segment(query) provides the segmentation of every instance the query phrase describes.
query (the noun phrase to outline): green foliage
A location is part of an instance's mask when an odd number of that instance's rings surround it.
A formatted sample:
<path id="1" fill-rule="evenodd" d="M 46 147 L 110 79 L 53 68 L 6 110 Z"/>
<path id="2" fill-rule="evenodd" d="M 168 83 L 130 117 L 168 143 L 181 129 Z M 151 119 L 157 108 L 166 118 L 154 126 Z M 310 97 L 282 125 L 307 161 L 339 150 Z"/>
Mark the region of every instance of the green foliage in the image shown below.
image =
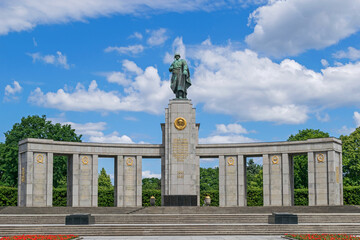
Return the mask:
<path id="1" fill-rule="evenodd" d="M 203 206 L 204 204 L 204 200 L 206 196 L 210 196 L 211 200 L 210 206 L 219 206 L 219 190 L 208 190 L 206 191 L 201 191 L 200 194 L 200 206 Z"/>
<path id="2" fill-rule="evenodd" d="M 299 205 L 306 206 L 308 205 L 308 189 L 294 189 L 294 204 L 295 206 Z"/>
<path id="3" fill-rule="evenodd" d="M 17 188 L 7 187 L 1 187 L 0 185 L 0 206 L 17 206 L 17 192 L 18 194 Z"/>
<path id="4" fill-rule="evenodd" d="M 262 189 L 263 187 L 263 173 L 262 166 L 258 164 L 255 163 L 253 159 L 250 159 L 247 163 L 247 169 L 246 167 L 247 175 L 247 188 L 258 188 Z"/>
<path id="5" fill-rule="evenodd" d="M 297 189 L 303 189 L 308 187 L 308 161 L 307 156 L 301 155 L 299 156 L 295 156 L 293 157 L 294 163 L 294 188 Z M 287 141 L 303 141 L 309 139 L 320 138 L 324 138 L 329 137 L 329 134 L 319 130 L 309 129 L 305 129 L 303 130 L 299 130 L 299 131 L 296 135 L 292 135 L 291 134 Z"/>
<path id="6" fill-rule="evenodd" d="M 263 206 L 263 189 L 261 188 L 248 188 L 247 191 L 247 206 Z"/>
<path id="7" fill-rule="evenodd" d="M 98 180 L 98 184 L 99 188 L 101 187 L 108 188 L 112 188 L 113 186 L 111 182 L 110 175 L 107 174 L 105 169 L 103 168 L 102 168 L 99 175 Z"/>
<path id="8" fill-rule="evenodd" d="M 67 206 L 67 189 L 65 188 L 53 188 L 53 206 Z"/>
<path id="9" fill-rule="evenodd" d="M 343 195 L 344 205 L 360 205 L 360 186 L 347 186 L 349 187 L 344 187 Z"/>
<path id="10" fill-rule="evenodd" d="M 20 123 L 15 123 L 11 129 L 5 133 L 5 144 L 1 147 L 0 158 L 0 185 L 5 186 L 10 186 L 14 187 L 17 186 L 18 164 L 18 144 L 20 140 L 27 138 L 50 139 L 57 141 L 61 141 L 80 142 L 82 136 L 77 135 L 70 125 L 62 125 L 58 123 L 54 124 L 46 120 L 45 114 L 41 117 L 35 115 L 33 116 L 23 117 Z M 66 174 L 66 161 L 56 156 L 54 159 L 54 185 L 55 187 L 59 186 L 61 182 L 64 182 L 64 171 Z"/>
<path id="11" fill-rule="evenodd" d="M 319 138 L 323 138 L 330 137 L 329 134 L 319 130 L 309 129 L 305 129 L 303 130 L 299 130 L 299 132 L 295 135 L 290 135 L 288 139 L 288 141 L 301 141 L 309 139 Z"/>
<path id="12" fill-rule="evenodd" d="M 110 207 L 114 206 L 114 187 L 99 187 L 98 190 L 98 206 L 101 207 Z"/>
<path id="13" fill-rule="evenodd" d="M 150 206 L 150 199 L 153 195 L 155 198 L 155 206 L 161 206 L 161 190 L 155 189 L 144 189 L 143 187 L 142 196 L 142 206 Z"/>
<path id="14" fill-rule="evenodd" d="M 143 178 L 142 181 L 142 187 L 143 191 L 146 190 L 161 190 L 161 180 L 157 178 Z"/>
<path id="15" fill-rule="evenodd" d="M 53 172 L 54 176 L 53 181 L 53 187 L 58 188 L 66 188 L 67 186 L 67 166 L 68 158 L 65 156 L 54 156 Z"/>
<path id="16" fill-rule="evenodd" d="M 360 186 L 360 177 L 359 179 L 360 171 L 360 127 L 359 127 L 348 136 L 339 136 L 343 144 L 342 148 L 343 170 L 344 177 L 343 180 L 344 186 Z"/>
<path id="17" fill-rule="evenodd" d="M 204 191 L 217 190 L 219 189 L 219 168 L 217 167 L 213 168 L 200 168 L 200 191 Z"/>

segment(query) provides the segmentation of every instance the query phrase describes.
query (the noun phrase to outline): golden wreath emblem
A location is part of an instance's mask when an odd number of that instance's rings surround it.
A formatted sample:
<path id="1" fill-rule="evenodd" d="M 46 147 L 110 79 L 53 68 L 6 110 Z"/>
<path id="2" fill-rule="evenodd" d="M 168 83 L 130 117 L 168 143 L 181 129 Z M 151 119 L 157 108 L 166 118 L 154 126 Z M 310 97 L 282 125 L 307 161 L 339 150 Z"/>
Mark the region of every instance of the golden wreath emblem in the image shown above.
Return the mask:
<path id="1" fill-rule="evenodd" d="M 233 166 L 235 162 L 234 158 L 233 157 L 229 157 L 227 161 L 228 165 L 229 166 Z"/>
<path id="2" fill-rule="evenodd" d="M 274 164 L 278 164 L 279 162 L 279 157 L 276 155 L 272 157 L 272 163 Z"/>
<path id="3" fill-rule="evenodd" d="M 89 158 L 87 156 L 83 156 L 82 159 L 82 163 L 85 165 L 87 165 L 89 161 Z"/>
<path id="4" fill-rule="evenodd" d="M 44 159 L 44 156 L 42 154 L 38 154 L 36 157 L 37 164 L 38 163 L 43 163 Z"/>
<path id="5" fill-rule="evenodd" d="M 175 119 L 174 124 L 175 128 L 179 130 L 181 130 L 185 129 L 185 128 L 187 124 L 186 120 L 183 117 L 179 117 Z"/>
<path id="6" fill-rule="evenodd" d="M 126 162 L 127 166 L 132 166 L 133 164 L 133 158 L 130 158 L 130 157 L 126 159 Z"/>
<path id="7" fill-rule="evenodd" d="M 318 154 L 317 157 L 317 161 L 320 162 L 324 162 L 325 158 L 324 154 L 320 153 L 322 154 Z"/>

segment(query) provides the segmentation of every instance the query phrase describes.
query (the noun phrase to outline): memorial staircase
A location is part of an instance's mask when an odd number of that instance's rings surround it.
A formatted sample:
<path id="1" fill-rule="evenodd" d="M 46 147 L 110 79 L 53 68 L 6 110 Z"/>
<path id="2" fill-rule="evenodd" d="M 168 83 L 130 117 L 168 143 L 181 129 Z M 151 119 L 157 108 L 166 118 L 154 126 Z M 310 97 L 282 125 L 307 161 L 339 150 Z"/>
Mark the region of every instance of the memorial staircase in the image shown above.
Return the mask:
<path id="1" fill-rule="evenodd" d="M 4 207 L 0 208 L 0 236 L 5 236 L 23 234 L 74 234 L 82 236 L 164 236 L 171 235 L 175 236 L 229 235 L 281 235 L 287 233 L 337 233 L 360 234 L 360 207 L 356 206 L 316 207 L 294 206 L 296 207 L 228 207 L 224 208 L 216 207 L 158 207 L 136 208 L 74 208 L 66 207 L 36 208 Z M 298 215 L 298 224 L 269 224 L 269 218 L 274 212 L 281 213 L 287 212 Z M 68 214 L 91 214 L 95 220 L 95 224 L 85 225 L 65 225 L 65 218 Z"/>

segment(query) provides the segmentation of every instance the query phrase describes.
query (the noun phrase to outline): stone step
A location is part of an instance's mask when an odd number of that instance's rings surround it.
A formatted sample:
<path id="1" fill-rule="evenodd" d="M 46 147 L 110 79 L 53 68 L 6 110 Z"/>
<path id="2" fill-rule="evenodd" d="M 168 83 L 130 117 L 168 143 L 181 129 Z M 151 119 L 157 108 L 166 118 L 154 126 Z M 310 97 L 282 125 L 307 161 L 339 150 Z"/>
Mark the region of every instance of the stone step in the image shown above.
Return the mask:
<path id="1" fill-rule="evenodd" d="M 60 226 L 56 225 L 36 226 L 0 226 L 0 232 L 2 236 L 25 234 L 73 234 L 83 236 L 89 236 L 93 235 L 104 236 L 143 236 L 190 235 L 267 235 L 282 235 L 286 233 L 336 233 L 359 234 L 359 225 L 321 225 L 317 224 L 311 225 L 271 225 L 267 224 L 251 225 L 247 224 L 221 225 L 211 225 L 207 224 L 193 225 L 179 225 L 99 225 L 77 226 Z"/>
<path id="2" fill-rule="evenodd" d="M 93 214 L 96 224 L 171 224 L 211 224 L 216 223 L 220 224 L 233 223 L 260 223 L 267 224 L 270 214 L 251 214 L 253 215 L 245 214 L 222 215 L 212 214 L 205 215 L 195 214 L 166 214 L 162 215 L 152 214 L 135 215 L 127 214 Z M 0 224 L 64 224 L 66 214 L 59 215 L 47 214 L 48 215 L 41 214 L 29 215 L 31 214 L 22 215 L 0 214 Z M 298 219 L 299 223 L 360 223 L 360 214 L 299 214 Z"/>

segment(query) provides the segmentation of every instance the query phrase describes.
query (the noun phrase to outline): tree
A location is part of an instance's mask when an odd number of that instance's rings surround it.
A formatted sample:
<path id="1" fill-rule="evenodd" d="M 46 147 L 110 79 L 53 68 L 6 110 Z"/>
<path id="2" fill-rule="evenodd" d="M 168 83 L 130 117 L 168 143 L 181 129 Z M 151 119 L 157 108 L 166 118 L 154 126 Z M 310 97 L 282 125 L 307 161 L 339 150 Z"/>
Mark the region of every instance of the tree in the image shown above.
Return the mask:
<path id="1" fill-rule="evenodd" d="M 142 188 L 148 190 L 150 189 L 161 190 L 161 180 L 157 178 L 143 178 L 142 181 Z"/>
<path id="2" fill-rule="evenodd" d="M 200 168 L 200 191 L 219 190 L 219 168 L 217 167 L 213 168 Z"/>
<path id="3" fill-rule="evenodd" d="M 360 173 L 360 126 L 348 136 L 340 136 L 343 145 L 342 146 L 343 171 L 344 176 L 343 181 L 345 186 L 360 186 L 360 177 L 359 179 Z"/>
<path id="4" fill-rule="evenodd" d="M 107 174 L 105 169 L 103 168 L 102 168 L 99 175 L 98 180 L 98 186 L 101 187 L 112 188 L 113 186 L 111 182 L 110 175 Z"/>
<path id="5" fill-rule="evenodd" d="M 33 116 L 23 117 L 20 123 L 15 123 L 11 129 L 5 133 L 5 143 L 0 153 L 0 185 L 6 186 L 17 187 L 18 169 L 18 144 L 20 140 L 27 138 L 50 139 L 57 141 L 81 142 L 81 135 L 77 135 L 70 125 L 62 125 L 58 123 L 54 124 L 50 121 L 47 121 L 45 114 L 41 117 L 35 115 Z M 54 156 L 54 188 L 61 184 L 66 179 L 67 165 L 67 157 Z"/>
<path id="6" fill-rule="evenodd" d="M 295 156 L 293 157 L 294 163 L 294 188 L 297 189 L 301 189 L 308 188 L 308 161 L 307 156 L 302 155 L 300 156 Z M 324 138 L 329 137 L 329 134 L 319 130 L 309 129 L 305 129 L 303 130 L 299 130 L 299 131 L 296 135 L 292 135 L 291 134 L 287 141 L 301 141 L 309 139 L 320 138 Z"/>
<path id="7" fill-rule="evenodd" d="M 253 159 L 250 159 L 247 164 L 246 172 L 247 182 L 247 188 L 263 188 L 263 175 L 262 166 L 258 164 L 255 163 Z"/>

